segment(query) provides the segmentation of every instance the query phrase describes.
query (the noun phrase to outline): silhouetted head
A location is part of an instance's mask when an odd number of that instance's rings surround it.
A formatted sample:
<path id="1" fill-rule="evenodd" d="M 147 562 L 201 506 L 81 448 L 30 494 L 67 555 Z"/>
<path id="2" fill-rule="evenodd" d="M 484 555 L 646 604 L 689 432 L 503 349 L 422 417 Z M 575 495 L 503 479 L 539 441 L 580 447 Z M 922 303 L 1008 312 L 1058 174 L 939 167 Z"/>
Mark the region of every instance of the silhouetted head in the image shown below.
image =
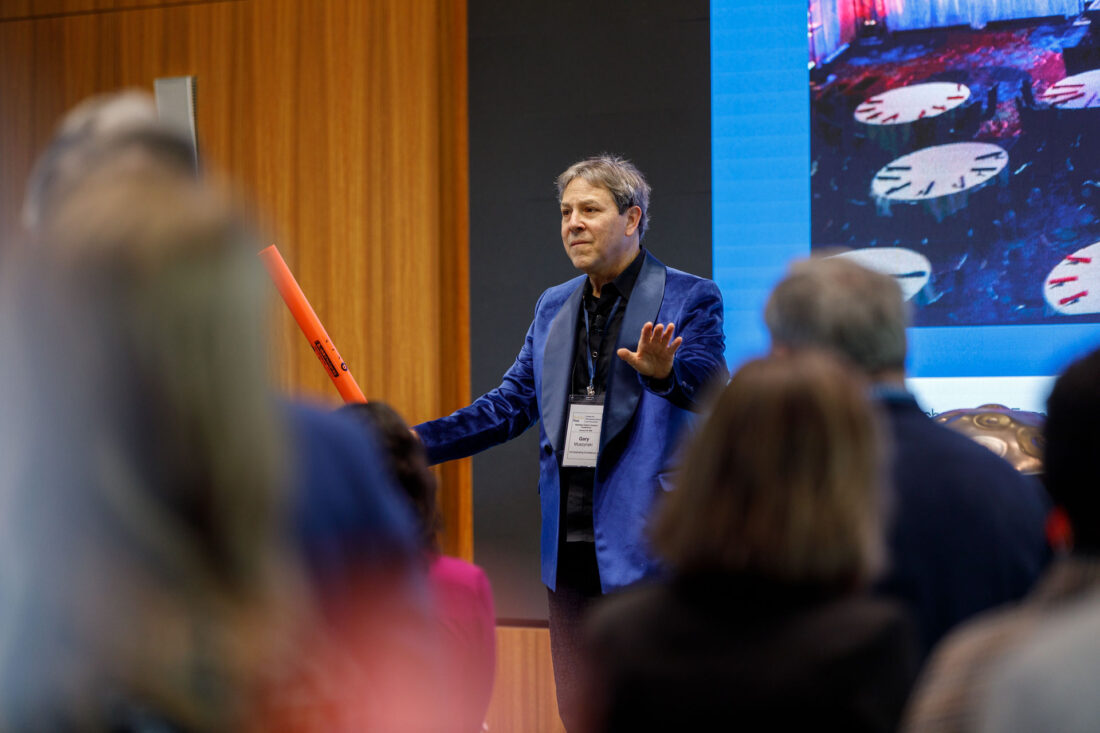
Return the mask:
<path id="1" fill-rule="evenodd" d="M 1100 440 L 1100 349 L 1072 364 L 1057 380 L 1047 401 L 1047 417 L 1044 429 L 1045 440 L 1044 479 L 1048 491 L 1056 504 L 1064 508 L 1073 530 L 1074 550 L 1100 554 L 1100 473 L 1094 452 Z"/>
<path id="2" fill-rule="evenodd" d="M 443 524 L 437 504 L 437 483 L 435 477 L 429 469 L 425 449 L 419 440 L 412 434 L 408 425 L 396 410 L 384 402 L 372 400 L 366 403 L 349 404 L 341 408 L 374 431 L 381 440 L 392 473 L 412 503 L 420 525 L 422 546 L 434 552 L 439 552 L 438 534 Z"/>
<path id="3" fill-rule="evenodd" d="M 804 351 L 751 361 L 738 370 L 718 398 L 711 413 L 686 450 L 677 489 L 667 496 L 655 522 L 654 541 L 659 551 L 680 572 L 717 570 L 786 582 L 849 587 L 870 577 L 881 561 L 880 482 L 882 475 L 874 414 L 864 384 L 832 356 L 822 352 Z"/>

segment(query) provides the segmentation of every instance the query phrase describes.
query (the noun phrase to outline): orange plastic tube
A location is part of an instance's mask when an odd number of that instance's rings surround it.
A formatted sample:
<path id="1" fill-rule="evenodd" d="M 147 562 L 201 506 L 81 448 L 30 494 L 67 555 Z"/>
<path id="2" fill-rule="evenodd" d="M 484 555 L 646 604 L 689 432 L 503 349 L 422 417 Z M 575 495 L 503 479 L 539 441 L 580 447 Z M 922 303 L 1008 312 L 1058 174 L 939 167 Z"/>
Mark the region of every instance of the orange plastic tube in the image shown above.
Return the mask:
<path id="1" fill-rule="evenodd" d="M 363 393 L 355 381 L 293 275 L 274 244 L 259 253 L 278 291 L 309 342 L 311 347 L 342 397 L 346 403 L 368 402 Z"/>

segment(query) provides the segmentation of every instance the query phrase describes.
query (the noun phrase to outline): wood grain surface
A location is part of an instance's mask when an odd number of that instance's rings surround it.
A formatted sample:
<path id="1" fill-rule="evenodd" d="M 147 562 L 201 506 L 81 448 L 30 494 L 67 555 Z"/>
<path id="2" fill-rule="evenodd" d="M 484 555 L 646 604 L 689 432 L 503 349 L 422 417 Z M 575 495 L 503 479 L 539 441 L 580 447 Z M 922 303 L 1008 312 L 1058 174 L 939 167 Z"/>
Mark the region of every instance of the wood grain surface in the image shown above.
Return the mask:
<path id="1" fill-rule="evenodd" d="M 537 628 L 498 626 L 496 634 L 497 644 L 497 662 L 494 689 L 487 718 L 490 733 L 564 733 L 565 729 L 558 714 L 549 639 L 549 630 L 545 627 Z"/>
<path id="2" fill-rule="evenodd" d="M 156 77 L 195 75 L 197 131 L 206 166 L 232 178 L 255 204 L 268 241 L 277 244 L 365 394 L 392 403 L 412 423 L 445 414 L 469 401 L 468 255 L 465 0 L 325 0 L 228 0 L 201 2 L 134 0 L 5 0 L 0 17 L 0 102 L 3 122 L 0 126 L 0 232 L 7 242 L 18 235 L 24 180 L 64 111 L 88 95 L 133 86 L 151 91 Z M 335 405 L 339 398 L 288 313 L 274 305 L 277 382 L 288 391 Z M 442 466 L 442 500 L 446 521 L 444 549 L 467 559 L 473 554 L 469 461 Z"/>
<path id="3" fill-rule="evenodd" d="M 40 18 L 134 9 L 202 4 L 209 4 L 213 2 L 239 2 L 243 0 L 3 0 L 0 4 L 0 20 Z"/>

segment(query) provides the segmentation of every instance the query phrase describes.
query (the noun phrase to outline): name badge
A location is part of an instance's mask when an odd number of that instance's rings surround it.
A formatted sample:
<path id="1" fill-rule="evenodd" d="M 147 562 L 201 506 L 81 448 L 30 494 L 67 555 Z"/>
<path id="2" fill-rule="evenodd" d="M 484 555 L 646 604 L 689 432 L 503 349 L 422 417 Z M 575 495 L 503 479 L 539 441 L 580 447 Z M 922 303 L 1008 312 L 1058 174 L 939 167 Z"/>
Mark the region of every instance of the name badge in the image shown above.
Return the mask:
<path id="1" fill-rule="evenodd" d="M 562 465 L 566 467 L 595 467 L 597 462 L 603 414 L 602 396 L 598 398 L 583 396 L 570 398 L 568 421 Z"/>

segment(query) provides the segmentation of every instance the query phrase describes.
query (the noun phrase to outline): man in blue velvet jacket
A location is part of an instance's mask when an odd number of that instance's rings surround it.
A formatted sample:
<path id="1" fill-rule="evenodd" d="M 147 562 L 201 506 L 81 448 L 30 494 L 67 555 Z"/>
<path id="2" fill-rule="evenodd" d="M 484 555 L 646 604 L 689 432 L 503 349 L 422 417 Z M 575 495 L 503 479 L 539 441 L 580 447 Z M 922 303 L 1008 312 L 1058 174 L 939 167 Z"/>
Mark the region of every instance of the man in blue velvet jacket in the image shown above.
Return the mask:
<path id="1" fill-rule="evenodd" d="M 674 451 L 709 381 L 729 378 L 724 361 L 723 305 L 714 282 L 666 267 L 639 245 L 647 225 L 649 186 L 634 165 L 617 157 L 602 156 L 575 163 L 558 178 L 562 242 L 573 265 L 585 274 L 543 292 L 521 351 L 500 386 L 449 416 L 415 426 L 433 463 L 468 456 L 518 436 L 536 422 L 540 424 L 541 577 L 549 590 L 550 631 L 560 711 L 568 728 L 574 719 L 575 662 L 581 616 L 592 599 L 652 574 L 657 569 L 643 532 L 658 493 L 670 487 Z"/>

